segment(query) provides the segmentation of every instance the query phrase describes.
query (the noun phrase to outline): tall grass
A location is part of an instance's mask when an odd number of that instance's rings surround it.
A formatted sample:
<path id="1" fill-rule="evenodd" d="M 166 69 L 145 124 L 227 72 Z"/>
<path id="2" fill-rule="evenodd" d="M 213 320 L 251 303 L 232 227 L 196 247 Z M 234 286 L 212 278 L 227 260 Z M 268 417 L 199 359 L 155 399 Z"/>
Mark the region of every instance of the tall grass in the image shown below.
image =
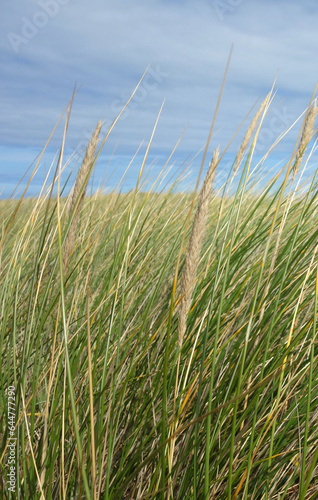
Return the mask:
<path id="1" fill-rule="evenodd" d="M 57 197 L 48 186 L 37 199 L 1 200 L 1 386 L 1 498 L 128 499 L 318 499 L 318 416 L 317 409 L 318 387 L 314 374 L 317 369 L 318 239 L 318 187 L 316 171 L 306 189 L 302 189 L 300 176 L 313 155 L 315 144 L 310 148 L 317 108 L 310 103 L 296 146 L 284 168 L 256 192 L 253 187 L 254 151 L 262 122 L 270 102 L 269 94 L 254 117 L 223 187 L 212 189 L 215 170 L 222 172 L 222 154 L 215 153 L 205 182 L 198 196 L 173 189 L 142 191 L 143 173 L 153 134 L 150 139 L 135 189 L 125 195 L 119 188 L 109 194 L 85 194 L 88 179 L 100 150 L 96 149 L 101 123 L 96 128 L 70 199 L 61 196 L 66 186 L 61 185 L 62 150 L 52 182 L 58 186 Z M 7 481 L 8 458 L 7 387 L 16 387 L 17 493 L 9 493 Z"/>

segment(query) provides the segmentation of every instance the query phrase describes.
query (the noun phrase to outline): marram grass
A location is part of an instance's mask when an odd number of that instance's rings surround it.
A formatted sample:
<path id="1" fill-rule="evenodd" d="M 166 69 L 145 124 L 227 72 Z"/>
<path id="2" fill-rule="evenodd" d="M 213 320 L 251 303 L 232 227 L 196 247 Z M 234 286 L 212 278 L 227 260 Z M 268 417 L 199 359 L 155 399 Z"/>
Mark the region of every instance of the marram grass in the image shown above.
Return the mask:
<path id="1" fill-rule="evenodd" d="M 37 199 L 1 200 L 1 277 L 0 296 L 1 318 L 1 498 L 90 499 L 299 499 L 318 499 L 318 387 L 315 375 L 318 361 L 317 327 L 318 269 L 318 185 L 315 171 L 306 189 L 300 189 L 299 176 L 315 152 L 311 142 L 315 131 L 316 104 L 309 105 L 300 138 L 280 174 L 274 171 L 272 181 L 253 191 L 254 150 L 261 124 L 261 116 L 268 111 L 269 95 L 260 107 L 224 185 L 216 191 L 213 183 L 214 169 L 222 173 L 222 154 L 216 151 L 203 188 L 194 200 L 192 193 L 141 191 L 143 163 L 135 191 L 84 196 L 90 168 L 96 160 L 96 146 L 101 124 L 97 128 L 89 147 L 88 171 L 79 170 L 71 207 L 62 196 L 52 197 L 50 189 Z M 8 490 L 8 393 L 13 385 L 16 392 L 16 493 Z M 179 254 L 182 260 L 174 283 Z"/>

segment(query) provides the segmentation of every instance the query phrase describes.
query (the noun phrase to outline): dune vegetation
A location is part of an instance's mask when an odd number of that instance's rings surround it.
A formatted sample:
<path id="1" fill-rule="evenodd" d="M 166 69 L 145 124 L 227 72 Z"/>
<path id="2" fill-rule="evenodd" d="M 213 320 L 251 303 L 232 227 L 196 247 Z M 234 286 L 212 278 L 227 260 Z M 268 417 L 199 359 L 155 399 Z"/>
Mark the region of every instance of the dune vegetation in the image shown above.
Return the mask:
<path id="1" fill-rule="evenodd" d="M 317 330 L 318 286 L 318 185 L 315 171 L 306 189 L 301 189 L 301 174 L 313 156 L 317 105 L 311 99 L 299 130 L 299 136 L 288 161 L 254 192 L 250 176 L 255 166 L 255 148 L 262 123 L 273 98 L 272 92 L 265 97 L 246 129 L 246 134 L 222 188 L 214 189 L 214 176 L 222 167 L 224 145 L 207 157 L 212 126 L 200 169 L 210 163 L 205 178 L 190 192 L 180 192 L 173 186 L 160 190 L 142 190 L 143 170 L 151 144 L 151 139 L 134 189 L 127 193 L 117 191 L 87 195 L 87 187 L 95 162 L 108 136 L 98 143 L 102 123 L 98 124 L 89 143 L 71 193 L 65 197 L 60 173 L 63 168 L 64 137 L 52 184 L 57 188 L 57 196 L 47 184 L 37 198 L 29 198 L 24 194 L 18 199 L 2 200 L 0 247 L 1 271 L 0 301 L 1 307 L 1 498 L 42 499 L 255 499 L 318 499 L 318 388 L 316 376 L 318 357 Z M 10 437 L 8 394 L 15 396 L 16 491 L 8 490 L 8 446 Z"/>

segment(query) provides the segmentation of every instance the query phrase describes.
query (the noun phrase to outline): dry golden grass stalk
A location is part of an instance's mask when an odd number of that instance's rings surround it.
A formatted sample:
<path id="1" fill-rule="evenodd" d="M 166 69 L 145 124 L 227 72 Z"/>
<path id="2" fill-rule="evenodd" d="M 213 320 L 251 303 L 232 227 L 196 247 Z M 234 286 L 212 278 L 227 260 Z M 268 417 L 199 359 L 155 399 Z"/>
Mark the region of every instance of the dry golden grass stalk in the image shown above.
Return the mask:
<path id="1" fill-rule="evenodd" d="M 179 346 L 181 347 L 186 329 L 186 322 L 189 311 L 196 278 L 202 244 L 206 227 L 208 213 L 209 203 L 212 191 L 212 187 L 219 156 L 219 148 L 214 151 L 212 159 L 199 196 L 199 200 L 193 223 L 182 276 L 181 287 L 181 296 L 179 312 L 178 337 Z"/>
<path id="2" fill-rule="evenodd" d="M 240 165 L 245 151 L 247 147 L 255 129 L 260 118 L 267 104 L 271 94 L 271 92 L 270 92 L 263 101 L 260 106 L 258 110 L 252 120 L 249 126 L 241 144 L 237 155 L 234 167 L 234 174 L 236 173 Z"/>
<path id="3" fill-rule="evenodd" d="M 316 99 L 313 104 L 307 113 L 304 120 L 302 133 L 298 148 L 297 150 L 295 163 L 293 169 L 293 178 L 295 178 L 299 168 L 300 161 L 304 154 L 307 146 L 313 136 L 315 120 L 317 116 L 318 109 Z"/>
<path id="4" fill-rule="evenodd" d="M 85 196 L 86 189 L 89 179 L 89 173 L 94 159 L 100 133 L 103 123 L 99 121 L 88 144 L 81 166 L 80 166 L 72 193 L 68 210 L 68 218 L 70 218 L 74 210 L 73 218 L 68 231 L 64 246 L 63 257 L 63 270 L 66 271 L 70 256 L 74 247 L 79 213 Z"/>

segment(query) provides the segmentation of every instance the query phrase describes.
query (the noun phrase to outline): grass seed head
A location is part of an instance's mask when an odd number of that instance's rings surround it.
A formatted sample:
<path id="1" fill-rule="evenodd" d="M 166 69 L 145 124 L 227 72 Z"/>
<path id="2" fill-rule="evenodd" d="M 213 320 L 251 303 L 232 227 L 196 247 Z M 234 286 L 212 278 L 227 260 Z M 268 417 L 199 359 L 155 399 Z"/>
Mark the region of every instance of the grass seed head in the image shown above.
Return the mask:
<path id="1" fill-rule="evenodd" d="M 256 127 L 259 120 L 266 106 L 270 96 L 270 94 L 268 94 L 261 104 L 258 110 L 252 120 L 247 130 L 239 149 L 236 159 L 234 167 L 234 174 L 236 173 L 240 165 L 246 149 L 248 145 Z"/>
<path id="2" fill-rule="evenodd" d="M 92 164 L 94 160 L 99 137 L 102 126 L 102 121 L 99 121 L 88 144 L 83 160 L 78 172 L 71 198 L 68 213 L 68 217 L 71 217 L 74 210 L 73 218 L 69 228 L 64 247 L 63 262 L 64 273 L 65 272 L 68 264 L 69 258 L 74 248 L 78 217 L 84 199 Z"/>
<path id="3" fill-rule="evenodd" d="M 190 309 L 193 291 L 195 286 L 198 265 L 207 221 L 209 204 L 214 179 L 219 156 L 219 148 L 215 150 L 199 196 L 199 200 L 193 223 L 183 271 L 181 286 L 181 297 L 179 313 L 178 340 L 181 347 L 186 328 L 186 321 Z"/>
<path id="4" fill-rule="evenodd" d="M 293 170 L 293 177 L 294 179 L 299 169 L 299 165 L 302 158 L 305 152 L 306 148 L 312 137 L 314 132 L 314 126 L 317 115 L 318 109 L 316 99 L 313 104 L 307 113 L 304 120 L 302 133 L 296 155 L 296 158 Z"/>

